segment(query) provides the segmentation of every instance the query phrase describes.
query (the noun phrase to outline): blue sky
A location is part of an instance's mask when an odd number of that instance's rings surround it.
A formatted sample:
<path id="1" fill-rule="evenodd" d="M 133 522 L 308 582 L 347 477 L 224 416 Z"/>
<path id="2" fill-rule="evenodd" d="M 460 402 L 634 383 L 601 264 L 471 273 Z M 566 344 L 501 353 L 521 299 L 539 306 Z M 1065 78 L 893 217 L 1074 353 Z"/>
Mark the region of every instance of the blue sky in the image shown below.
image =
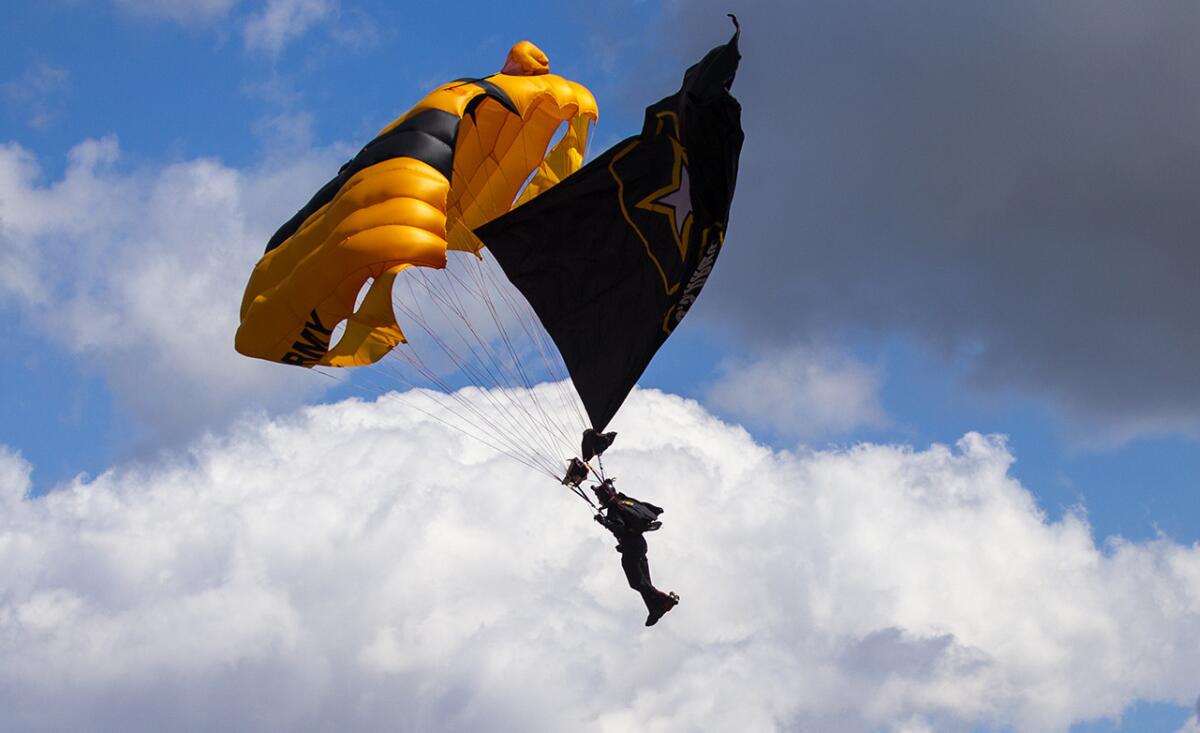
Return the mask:
<path id="1" fill-rule="evenodd" d="M 1196 234 L 1195 221 L 1172 206 L 1191 174 L 1155 175 L 1172 144 L 1195 161 L 1194 105 L 1176 127 L 1155 122 L 1172 110 L 1095 116 L 1097 132 L 1064 136 L 1104 95 L 1076 82 L 1088 67 L 1136 107 L 1142 68 L 1166 89 L 1194 55 L 1146 52 L 1145 42 L 1174 48 L 1178 24 L 1196 31 L 1194 12 L 1130 24 L 1118 9 L 1088 18 L 1099 41 L 1082 42 L 1050 11 L 953 11 L 936 3 L 916 4 L 904 18 L 874 2 L 850 12 L 822 3 L 798 11 L 768 3 L 742 8 L 744 64 L 735 91 L 745 106 L 747 145 L 726 255 L 690 319 L 660 353 L 640 384 L 699 401 L 712 414 L 747 428 L 759 444 L 794 455 L 861 445 L 951 446 L 968 432 L 1003 435 L 1015 462 L 1008 471 L 1053 524 L 1083 511 L 1094 542 L 1170 543 L 1195 550 L 1200 502 L 1200 412 L 1188 358 L 1200 349 L 1194 294 L 1176 294 L 1176 277 L 1197 262 L 1180 244 Z M 0 145 L 7 150 L 0 199 L 1 307 L 12 359 L 0 392 L 0 442 L 31 464 L 33 496 L 81 486 L 75 476 L 159 465 L 237 431 L 247 415 L 286 419 L 305 405 L 336 404 L 354 392 L 237 359 L 225 325 L 255 256 L 247 246 L 216 241 L 229 232 L 215 218 L 237 206 L 236 237 L 260 242 L 365 140 L 442 80 L 496 70 L 512 42 L 528 37 L 548 52 L 553 71 L 590 86 L 602 109 L 594 151 L 638 130 L 643 106 L 673 91 L 686 64 L 730 33 L 721 7 L 708 3 L 621 2 L 614 13 L 594 4 L 396 3 L 359 0 L 49 0 L 10 7 L 0 37 Z M 1193 713 L 1185 701 L 1139 690 L 1121 722 L 1077 722 L 1075 731 L 1180 731 Z M 989 85 L 1023 101 L 1057 99 L 1063 113 L 1027 105 L 1001 121 L 975 124 L 992 111 Z M 1002 28 L 973 51 L 946 39 L 990 23 Z M 174 315 L 138 285 L 144 281 L 180 294 Z M 1121 185 L 1099 178 L 1090 156 L 1102 156 Z M 1155 193 L 1147 204 L 1121 188 L 1141 181 Z M 890 38 L 876 56 L 858 54 L 877 34 Z M 765 384 L 778 413 L 756 408 Z M 854 207 L 846 203 L 869 177 L 872 187 Z M 195 339 L 161 335 L 194 324 Z M 154 263 L 128 277 L 121 263 Z M 1050 180 L 1069 193 L 1037 194 Z M 1128 208 L 1105 206 L 1110 188 Z M 1008 52 L 1020 61 L 995 71 Z M 954 141 L 986 137 L 991 147 Z M 1044 170 L 1023 160 L 1055 160 Z M 1148 264 L 1131 261 L 1134 245 Z"/>

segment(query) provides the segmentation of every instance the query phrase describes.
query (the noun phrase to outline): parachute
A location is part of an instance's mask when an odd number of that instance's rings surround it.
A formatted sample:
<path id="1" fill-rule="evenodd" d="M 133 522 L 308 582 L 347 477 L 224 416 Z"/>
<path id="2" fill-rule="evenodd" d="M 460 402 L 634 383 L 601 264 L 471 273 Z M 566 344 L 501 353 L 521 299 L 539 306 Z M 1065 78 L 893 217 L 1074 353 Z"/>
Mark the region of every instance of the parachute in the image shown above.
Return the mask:
<path id="1" fill-rule="evenodd" d="M 736 35 L 687 72 L 682 90 L 647 109 L 645 129 L 583 166 L 585 144 L 599 111 L 587 88 L 550 73 L 547 56 L 526 40 L 512 47 L 501 73 L 444 83 L 379 133 L 272 236 L 246 287 L 234 348 L 245 355 L 302 367 L 354 367 L 397 361 L 400 380 L 444 406 L 455 427 L 557 478 L 562 456 L 570 453 L 587 423 L 599 435 L 702 287 L 724 239 L 742 137 L 737 103 L 728 92 L 739 59 Z M 483 412 L 455 389 L 462 384 L 475 384 L 503 417 Z"/>

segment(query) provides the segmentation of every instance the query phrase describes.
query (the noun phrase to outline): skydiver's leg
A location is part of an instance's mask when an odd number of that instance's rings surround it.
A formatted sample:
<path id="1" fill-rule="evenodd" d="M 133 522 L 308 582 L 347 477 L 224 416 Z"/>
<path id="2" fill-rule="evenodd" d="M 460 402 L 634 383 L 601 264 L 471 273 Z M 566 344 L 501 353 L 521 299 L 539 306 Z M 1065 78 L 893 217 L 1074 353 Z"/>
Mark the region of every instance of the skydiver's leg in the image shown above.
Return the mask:
<path id="1" fill-rule="evenodd" d="M 656 589 L 652 583 L 646 553 L 638 553 L 628 552 L 622 554 L 621 563 L 629 584 L 632 589 L 640 593 L 649 610 L 653 610 L 660 601 L 661 592 Z"/>
<path id="2" fill-rule="evenodd" d="M 624 553 L 622 557 L 622 565 L 625 570 L 630 586 L 640 593 L 648 611 L 646 626 L 654 626 L 662 616 L 673 608 L 678 603 L 679 598 L 676 594 L 663 592 L 654 587 L 651 580 L 647 557 L 645 553 Z"/>

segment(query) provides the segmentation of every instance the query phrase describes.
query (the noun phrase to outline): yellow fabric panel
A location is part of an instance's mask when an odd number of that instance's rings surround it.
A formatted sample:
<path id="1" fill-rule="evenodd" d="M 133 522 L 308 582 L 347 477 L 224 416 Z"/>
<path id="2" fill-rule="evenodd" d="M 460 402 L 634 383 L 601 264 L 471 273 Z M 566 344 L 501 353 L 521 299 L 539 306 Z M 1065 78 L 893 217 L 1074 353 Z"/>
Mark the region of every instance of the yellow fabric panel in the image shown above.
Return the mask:
<path id="1" fill-rule="evenodd" d="M 492 97 L 476 105 L 472 115 L 462 116 L 471 100 L 486 91 L 483 86 L 473 83 L 456 82 L 441 86 L 404 115 L 382 130 L 381 135 L 416 113 L 426 109 L 441 109 L 463 117 L 456 142 L 451 189 L 446 208 L 450 230 L 459 221 L 470 230 L 512 209 L 521 187 L 542 162 L 547 146 L 561 123 L 567 122 L 571 131 L 555 150 L 561 150 L 561 161 L 538 178 L 539 184 L 531 196 L 541 192 L 581 166 L 587 128 L 599 118 L 594 97 L 585 87 L 556 75 L 534 72 L 527 74 L 493 74 L 485 80 L 505 92 L 520 113 L 519 119 Z M 450 237 L 450 248 L 478 251 L 475 238 Z M 521 50 L 514 46 L 513 54 L 525 65 L 540 52 L 531 43 Z"/>
<path id="2" fill-rule="evenodd" d="M 346 322 L 346 329 L 340 340 L 334 345 L 319 363 L 336 367 L 362 366 L 376 362 L 397 345 L 405 342 L 404 334 L 396 322 L 392 304 L 392 289 L 396 275 L 410 265 L 404 264 L 390 269 L 374 280 L 358 310 Z"/>
<path id="3" fill-rule="evenodd" d="M 484 101 L 476 110 L 474 116 L 465 118 L 460 125 L 458 140 L 456 144 L 456 165 L 460 170 L 473 171 L 490 152 L 495 149 L 506 123 L 516 122 L 507 132 L 509 137 L 515 137 L 516 128 L 521 122 L 501 105 L 490 101 Z"/>
<path id="4" fill-rule="evenodd" d="M 514 207 L 525 203 L 559 182 L 567 176 L 581 168 L 591 121 L 579 115 L 571 121 L 563 137 L 538 167 L 537 172 L 523 191 Z"/>
<path id="5" fill-rule="evenodd" d="M 445 200 L 449 187 L 444 177 L 429 165 L 409 158 L 397 158 L 366 168 L 350 179 L 328 204 L 313 214 L 292 237 L 262 258 L 251 277 L 244 300 L 242 322 L 234 342 L 238 351 L 250 356 L 311 366 L 319 359 L 307 359 L 315 351 L 324 352 L 333 326 L 352 315 L 357 294 L 368 278 L 378 278 L 400 265 L 445 266 Z M 365 350 L 349 355 L 339 351 L 338 357 L 362 363 L 379 358 L 388 350 L 379 344 L 396 343 L 394 317 L 374 339 L 358 339 Z M 364 314 L 380 320 L 374 309 Z M 303 362 L 292 361 L 298 353 Z"/>
<path id="6" fill-rule="evenodd" d="M 469 229 L 460 222 L 451 224 L 447 239 L 447 248 L 450 250 L 475 253 L 477 257 L 484 246 L 480 239 Z"/>
<path id="7" fill-rule="evenodd" d="M 512 209 L 523 184 L 535 172 L 536 186 L 523 201 L 545 190 L 581 166 L 587 130 L 595 117 L 576 113 L 578 109 L 573 103 L 563 104 L 549 93 L 528 96 L 522 119 L 518 119 L 490 98 L 476 108 L 474 119 L 465 117 L 460 126 L 447 212 L 450 230 L 460 223 L 468 229 L 473 229 Z M 553 160 L 544 171 L 539 170 L 549 144 L 561 124 L 568 125 L 564 137 L 551 152 Z M 477 251 L 478 239 L 453 236 L 448 239 L 450 248 Z"/>
<path id="8" fill-rule="evenodd" d="M 378 224 L 389 211 L 395 215 L 394 222 L 426 227 L 444 238 L 444 210 L 448 184 L 443 176 L 425 163 L 408 158 L 395 158 L 365 169 L 350 179 L 328 204 L 313 214 L 285 244 L 266 254 L 255 268 L 243 299 L 241 316 L 244 320 L 254 297 L 276 286 L 300 267 L 302 260 L 331 241 L 335 243 L 370 225 L 373 218 Z M 392 207 L 392 202 L 399 202 L 399 211 Z M 383 205 L 377 212 L 370 209 Z"/>
<path id="9" fill-rule="evenodd" d="M 586 87 L 554 74 L 520 75 L 499 73 L 488 76 L 485 80 L 499 88 L 507 94 L 523 117 L 525 113 L 539 97 L 544 96 L 554 99 L 567 117 L 578 115 L 584 116 L 594 121 L 598 118 L 598 109 L 594 98 Z M 469 82 L 450 82 L 439 87 L 429 94 L 411 109 L 384 128 L 379 134 L 386 133 L 410 117 L 424 110 L 435 109 L 449 112 L 459 117 L 464 117 L 466 108 L 473 98 L 486 91 L 483 86 Z"/>

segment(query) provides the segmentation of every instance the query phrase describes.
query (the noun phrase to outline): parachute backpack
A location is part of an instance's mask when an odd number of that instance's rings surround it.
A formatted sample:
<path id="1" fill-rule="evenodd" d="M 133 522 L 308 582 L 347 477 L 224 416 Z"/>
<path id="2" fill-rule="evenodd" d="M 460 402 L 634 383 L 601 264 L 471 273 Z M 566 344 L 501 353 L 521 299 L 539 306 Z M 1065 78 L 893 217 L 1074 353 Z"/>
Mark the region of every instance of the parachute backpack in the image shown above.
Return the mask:
<path id="1" fill-rule="evenodd" d="M 661 522 L 656 518 L 662 513 L 661 509 L 635 499 L 621 495 L 615 503 L 620 505 L 619 510 L 623 519 L 628 520 L 627 525 L 632 531 L 640 532 L 655 531 L 661 527 Z"/>

